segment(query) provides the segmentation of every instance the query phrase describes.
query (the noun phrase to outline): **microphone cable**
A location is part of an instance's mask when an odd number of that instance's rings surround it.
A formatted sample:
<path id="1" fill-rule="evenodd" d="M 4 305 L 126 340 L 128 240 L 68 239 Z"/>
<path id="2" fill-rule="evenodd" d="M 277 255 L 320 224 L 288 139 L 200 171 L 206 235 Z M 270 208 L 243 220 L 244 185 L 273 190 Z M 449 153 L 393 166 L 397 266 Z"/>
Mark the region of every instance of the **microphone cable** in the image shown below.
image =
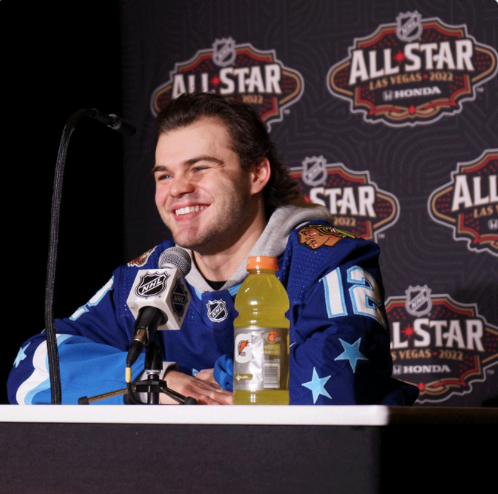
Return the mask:
<path id="1" fill-rule="evenodd" d="M 69 119 L 64 127 L 59 146 L 56 164 L 52 197 L 49 248 L 47 267 L 47 273 L 45 293 L 45 324 L 51 391 L 51 398 L 52 404 L 61 404 L 62 397 L 61 388 L 60 367 L 55 325 L 53 313 L 53 305 L 59 231 L 61 197 L 64 171 L 68 148 L 71 136 L 79 120 L 84 117 L 94 118 L 102 123 L 124 135 L 133 135 L 136 129 L 132 125 L 113 114 L 109 115 L 104 114 L 95 109 L 82 109 L 75 112 Z"/>

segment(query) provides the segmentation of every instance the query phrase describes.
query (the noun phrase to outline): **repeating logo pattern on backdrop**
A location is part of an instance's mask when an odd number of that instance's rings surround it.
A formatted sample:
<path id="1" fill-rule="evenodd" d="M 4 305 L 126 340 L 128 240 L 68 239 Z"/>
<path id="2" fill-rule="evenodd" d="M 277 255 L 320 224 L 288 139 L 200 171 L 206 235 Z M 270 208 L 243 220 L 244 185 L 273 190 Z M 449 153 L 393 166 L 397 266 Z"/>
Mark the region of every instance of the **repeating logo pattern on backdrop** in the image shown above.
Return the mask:
<path id="1" fill-rule="evenodd" d="M 386 303 L 386 310 L 391 327 L 391 351 L 393 359 L 393 376 L 419 386 L 420 393 L 418 401 L 422 403 L 436 403 L 446 401 L 453 395 L 462 395 L 472 392 L 473 385 L 485 381 L 487 377 L 487 370 L 498 363 L 498 327 L 489 324 L 484 317 L 479 314 L 477 305 L 459 303 L 447 294 L 433 295 L 428 286 L 410 286 L 406 291 L 404 296 L 389 297 Z"/>
<path id="2" fill-rule="evenodd" d="M 271 123 L 281 121 L 283 117 L 283 110 L 299 100 L 304 90 L 304 80 L 300 73 L 285 66 L 277 58 L 274 50 L 258 50 L 249 43 L 238 44 L 231 38 L 215 39 L 211 49 L 200 50 L 188 61 L 175 64 L 175 68 L 171 71 L 169 80 L 154 90 L 151 99 L 151 111 L 155 115 L 173 99 L 184 93 L 191 93 L 195 91 L 213 92 L 225 95 L 232 95 L 254 107 L 269 128 Z"/>
<path id="3" fill-rule="evenodd" d="M 445 115 L 453 115 L 461 112 L 463 101 L 475 99 L 475 89 L 497 74 L 497 53 L 492 47 L 478 43 L 472 36 L 467 35 L 467 25 L 449 26 L 437 18 L 422 19 L 418 11 L 399 13 L 395 23 L 380 25 L 374 33 L 364 38 L 356 38 L 349 50 L 349 56 L 331 67 L 327 76 L 328 89 L 335 96 L 350 101 L 351 111 L 363 113 L 365 121 L 371 123 L 382 122 L 393 127 L 409 126 L 433 123 Z"/>
<path id="4" fill-rule="evenodd" d="M 498 149 L 487 150 L 476 160 L 466 163 L 457 163 L 457 170 L 453 172 L 451 181 L 435 190 L 430 196 L 428 204 L 429 214 L 434 221 L 452 228 L 454 240 L 467 240 L 469 251 L 486 251 L 498 257 Z"/>
<path id="5" fill-rule="evenodd" d="M 377 235 L 397 222 L 399 215 L 399 204 L 397 199 L 394 195 L 379 189 L 376 183 L 370 180 L 369 171 L 354 172 L 341 163 L 328 164 L 323 156 L 305 157 L 301 167 L 290 168 L 291 175 L 297 183 L 306 200 L 327 207 L 333 216 L 333 226 L 344 229 L 358 237 L 377 241 Z"/>

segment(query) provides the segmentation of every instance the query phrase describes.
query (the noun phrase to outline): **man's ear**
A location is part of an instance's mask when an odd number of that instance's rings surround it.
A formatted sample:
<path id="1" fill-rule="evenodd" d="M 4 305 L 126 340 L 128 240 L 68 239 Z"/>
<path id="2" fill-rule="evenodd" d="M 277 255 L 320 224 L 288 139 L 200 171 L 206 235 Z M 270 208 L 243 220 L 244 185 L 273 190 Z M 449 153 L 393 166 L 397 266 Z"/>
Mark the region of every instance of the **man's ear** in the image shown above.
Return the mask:
<path id="1" fill-rule="evenodd" d="M 263 157 L 256 160 L 251 166 L 251 192 L 254 194 L 261 192 L 269 181 L 271 174 L 271 167 L 268 159 Z"/>

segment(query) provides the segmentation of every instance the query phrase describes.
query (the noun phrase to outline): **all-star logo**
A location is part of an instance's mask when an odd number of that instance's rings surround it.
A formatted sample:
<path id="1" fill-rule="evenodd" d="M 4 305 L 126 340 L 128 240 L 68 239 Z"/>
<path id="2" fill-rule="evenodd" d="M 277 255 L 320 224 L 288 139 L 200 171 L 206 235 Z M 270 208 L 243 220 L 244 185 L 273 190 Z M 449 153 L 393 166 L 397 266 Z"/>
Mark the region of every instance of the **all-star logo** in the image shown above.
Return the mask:
<path id="1" fill-rule="evenodd" d="M 226 319 L 228 315 L 228 312 L 226 306 L 226 302 L 223 300 L 214 300 L 207 303 L 207 314 L 209 319 L 214 322 L 220 322 Z"/>
<path id="2" fill-rule="evenodd" d="M 323 156 L 315 156 L 304 159 L 301 167 L 291 168 L 291 174 L 297 183 L 306 200 L 327 207 L 333 216 L 334 227 L 342 228 L 358 237 L 371 240 L 377 240 L 377 235 L 382 231 L 395 224 L 399 216 L 399 204 L 397 198 L 393 195 L 380 189 L 370 178 L 369 171 L 356 172 L 349 169 L 341 163 L 328 164 Z"/>
<path id="3" fill-rule="evenodd" d="M 140 282 L 137 286 L 135 291 L 137 296 L 146 298 L 159 295 L 164 291 L 167 285 L 167 279 L 171 276 L 163 271 L 154 273 L 152 272 L 146 272 L 145 276 L 141 276 Z"/>
<path id="4" fill-rule="evenodd" d="M 171 304 L 174 314 L 180 318 L 183 316 L 188 300 L 188 294 L 187 290 L 179 278 L 176 278 L 175 284 L 171 293 Z"/>
<path id="5" fill-rule="evenodd" d="M 396 24 L 383 24 L 372 34 L 363 38 L 356 38 L 349 50 L 349 56 L 331 67 L 327 76 L 328 89 L 333 95 L 351 102 L 351 112 L 363 112 L 365 121 L 371 123 L 381 122 L 393 127 L 410 126 L 433 123 L 445 115 L 453 115 L 462 111 L 463 101 L 475 99 L 475 89 L 497 74 L 497 53 L 492 47 L 479 43 L 467 33 L 467 25 L 449 26 L 437 18 L 424 19 L 416 12 L 399 13 Z"/>
<path id="6" fill-rule="evenodd" d="M 271 123 L 281 121 L 283 117 L 283 110 L 299 100 L 303 92 L 304 80 L 300 73 L 285 66 L 277 58 L 274 50 L 258 50 L 249 43 L 238 44 L 231 38 L 215 39 L 211 49 L 200 50 L 188 61 L 175 64 L 175 68 L 171 71 L 169 80 L 154 90 L 151 99 L 151 109 L 154 116 L 173 99 L 184 93 L 198 91 L 218 93 L 224 95 L 231 95 L 253 106 L 269 128 Z"/>
<path id="7" fill-rule="evenodd" d="M 466 163 L 458 163 L 456 171 L 452 172 L 451 181 L 435 190 L 430 196 L 428 206 L 430 215 L 433 220 L 453 229 L 453 239 L 458 240 L 465 240 L 468 244 L 468 249 L 475 252 L 486 251 L 498 257 L 498 149 L 486 150 L 477 160 Z"/>
<path id="8" fill-rule="evenodd" d="M 420 393 L 418 401 L 422 403 L 431 403 L 442 402 L 454 395 L 463 395 L 471 392 L 474 383 L 486 381 L 486 369 L 498 364 L 498 327 L 490 324 L 480 315 L 476 304 L 465 304 L 455 301 L 448 294 L 430 295 L 430 289 L 425 286 L 416 288 L 426 292 L 420 301 L 420 309 L 428 304 L 422 301 L 428 293 L 430 300 L 430 311 L 418 316 L 410 313 L 408 308 L 413 300 L 405 296 L 390 297 L 386 302 L 386 310 L 391 327 L 391 352 L 393 359 L 393 376 L 412 383 L 419 387 Z"/>

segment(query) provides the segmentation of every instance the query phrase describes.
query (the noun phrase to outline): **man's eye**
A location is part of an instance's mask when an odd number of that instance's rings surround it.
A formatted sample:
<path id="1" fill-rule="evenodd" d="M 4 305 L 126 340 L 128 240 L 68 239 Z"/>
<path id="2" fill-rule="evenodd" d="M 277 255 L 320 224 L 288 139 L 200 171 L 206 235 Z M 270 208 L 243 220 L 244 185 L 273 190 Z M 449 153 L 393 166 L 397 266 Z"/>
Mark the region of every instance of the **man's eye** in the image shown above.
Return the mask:
<path id="1" fill-rule="evenodd" d="M 167 174 L 158 174 L 160 175 L 156 175 L 156 181 L 158 181 L 167 180 L 171 178 L 171 175 Z"/>

